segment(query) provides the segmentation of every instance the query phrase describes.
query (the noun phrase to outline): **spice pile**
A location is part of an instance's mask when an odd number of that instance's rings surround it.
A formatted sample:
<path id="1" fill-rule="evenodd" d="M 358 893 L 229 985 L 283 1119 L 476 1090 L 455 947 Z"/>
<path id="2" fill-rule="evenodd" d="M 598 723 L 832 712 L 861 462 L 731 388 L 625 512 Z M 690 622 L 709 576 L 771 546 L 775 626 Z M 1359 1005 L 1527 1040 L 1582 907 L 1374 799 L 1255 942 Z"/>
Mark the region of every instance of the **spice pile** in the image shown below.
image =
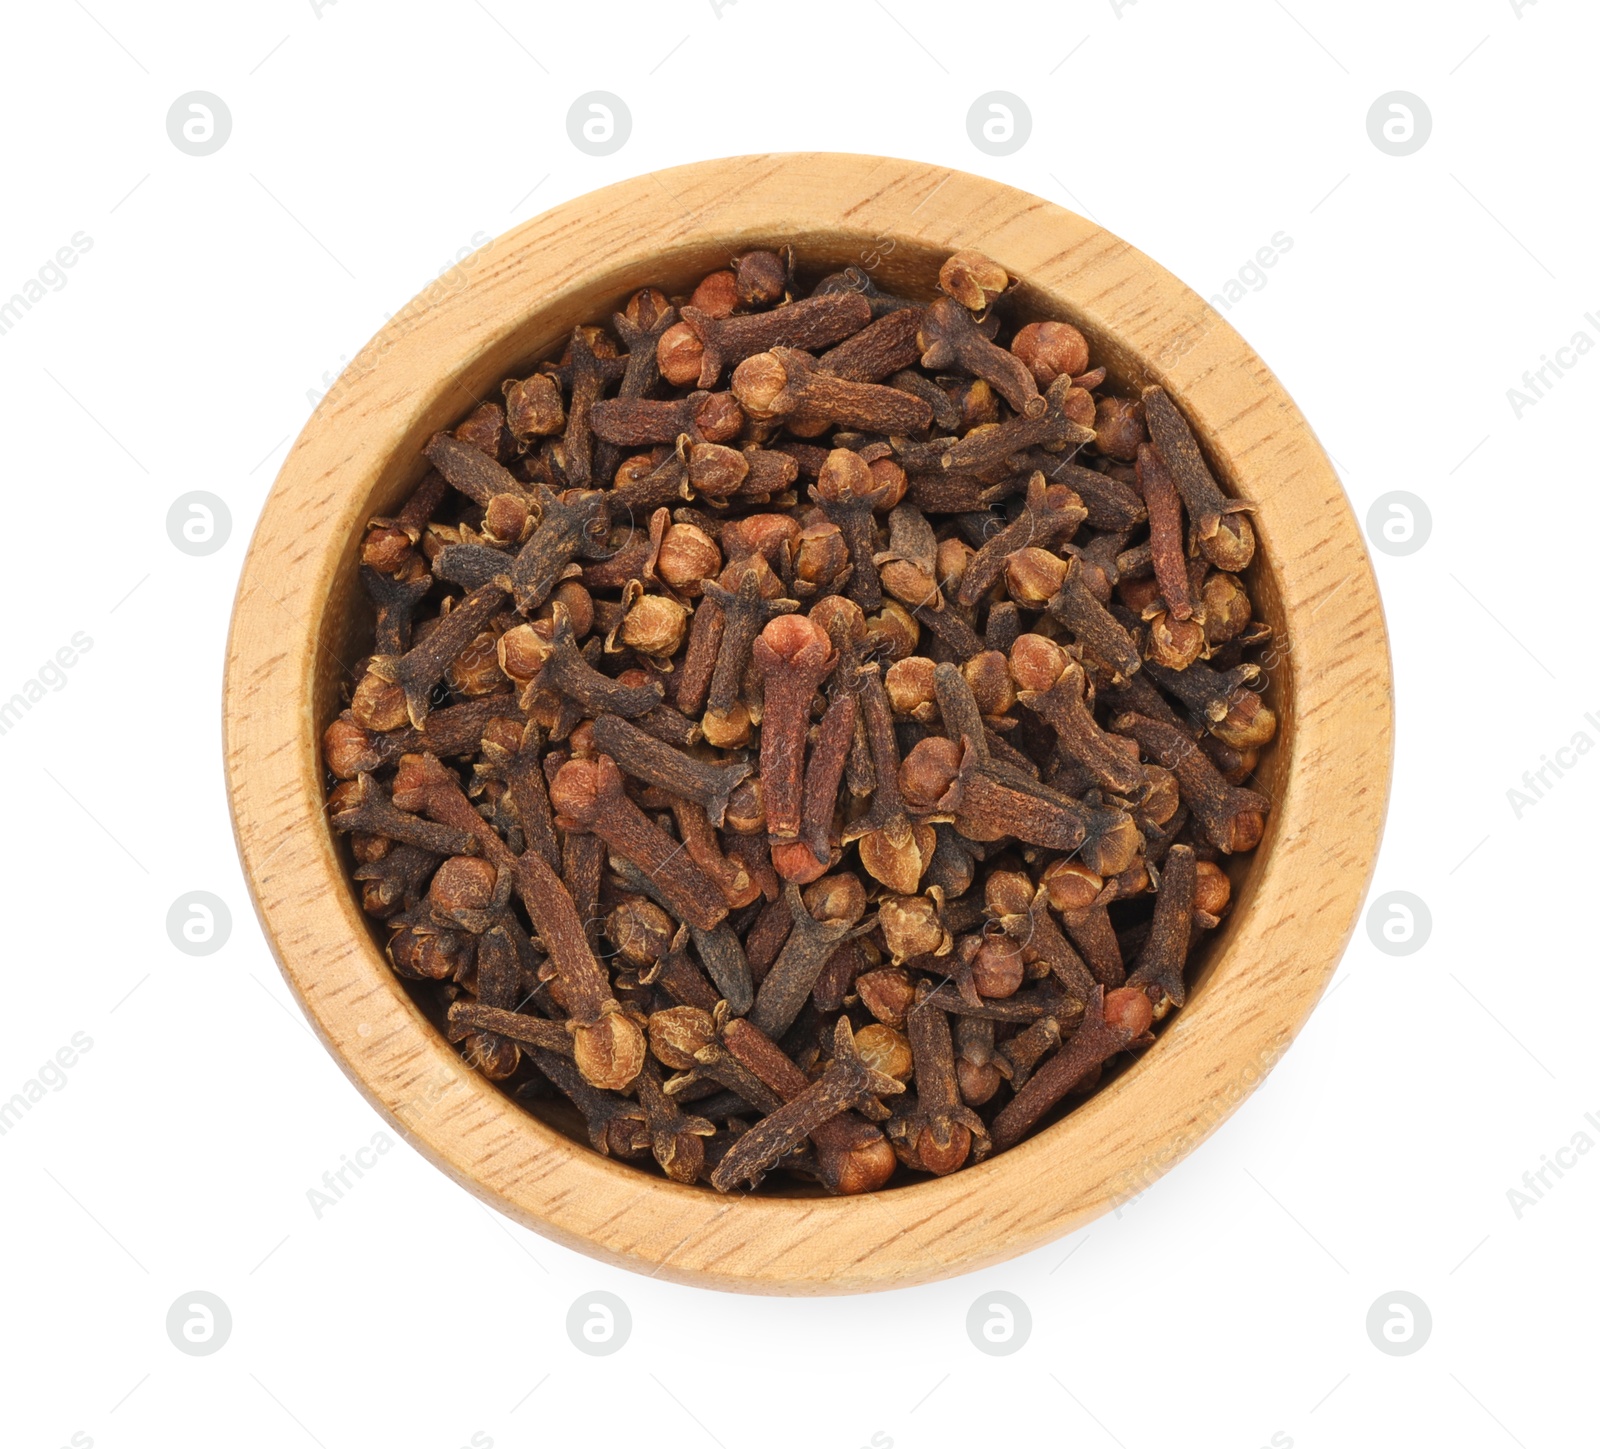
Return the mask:
<path id="1" fill-rule="evenodd" d="M 583 1117 L 595 1150 L 727 1191 L 778 1169 L 844 1194 L 883 1188 L 898 1171 L 944 1174 L 1015 1144 L 1152 1043 L 1151 1023 L 1183 1004 L 1190 947 L 1227 909 L 1231 888 L 1218 858 L 1257 846 L 1269 802 L 1244 784 L 1276 726 L 1249 654 L 1269 639 L 1239 576 L 1255 550 L 1246 504 L 1221 493 L 1183 416 L 1158 386 L 1133 399 L 1111 395 L 1074 326 L 1012 316 L 1012 278 L 976 252 L 949 257 L 930 304 L 886 294 L 855 268 L 824 278 L 802 297 L 787 250 L 748 252 L 677 300 L 647 287 L 604 327 L 578 327 L 566 349 L 426 446 L 429 470 L 395 517 L 373 518 L 361 546 L 361 578 L 377 612 L 373 650 L 324 742 L 333 826 L 348 836 L 363 908 L 390 929 L 389 958 L 473 1067 L 527 1101 L 564 1095 Z"/>

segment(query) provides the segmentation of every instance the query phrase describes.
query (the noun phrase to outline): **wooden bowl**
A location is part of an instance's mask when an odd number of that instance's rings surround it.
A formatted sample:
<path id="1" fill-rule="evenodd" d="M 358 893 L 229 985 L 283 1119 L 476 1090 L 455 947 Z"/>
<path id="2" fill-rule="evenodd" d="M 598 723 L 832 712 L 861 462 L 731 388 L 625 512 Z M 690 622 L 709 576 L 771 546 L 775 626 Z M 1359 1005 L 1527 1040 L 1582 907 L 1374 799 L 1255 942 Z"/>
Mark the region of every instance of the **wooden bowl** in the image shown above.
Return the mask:
<path id="1" fill-rule="evenodd" d="M 1127 243 L 1069 211 L 987 179 L 923 164 L 851 154 L 757 155 L 703 163 L 623 182 L 562 205 L 494 240 L 401 311 L 350 364 L 295 443 L 262 512 L 240 582 L 226 664 L 224 739 L 235 834 L 257 910 L 289 984 L 345 1072 L 406 1139 L 485 1202 L 557 1242 L 633 1270 L 708 1287 L 761 1293 L 846 1293 L 919 1283 L 988 1265 L 1047 1243 L 1148 1186 L 1218 1126 L 1282 1054 L 1325 987 L 1351 930 L 1374 864 L 1390 779 L 1392 719 L 1387 639 L 1374 579 L 1351 508 L 1310 428 L 1262 361 L 1203 300 Z M 425 441 L 563 341 L 574 325 L 609 316 L 635 288 L 654 283 L 678 292 L 743 249 L 792 241 L 807 268 L 865 267 L 888 290 L 930 295 L 939 262 L 956 248 L 979 248 L 1023 280 L 1023 309 L 1075 322 L 1121 388 L 1159 381 L 1194 423 L 1228 492 L 1253 500 L 1260 545 L 1250 587 L 1281 642 L 1268 673 L 1281 728 L 1257 780 L 1275 803 L 1256 856 L 1238 862 L 1234 909 L 1208 950 L 1187 1004 L 1141 1060 L 1056 1125 L 972 1169 L 863 1197 L 725 1196 L 606 1159 L 515 1103 L 464 1065 L 390 972 L 326 820 L 319 742 L 350 666 L 370 649 L 370 619 L 357 582 L 357 549 L 367 517 L 392 510 L 421 476 Z"/>

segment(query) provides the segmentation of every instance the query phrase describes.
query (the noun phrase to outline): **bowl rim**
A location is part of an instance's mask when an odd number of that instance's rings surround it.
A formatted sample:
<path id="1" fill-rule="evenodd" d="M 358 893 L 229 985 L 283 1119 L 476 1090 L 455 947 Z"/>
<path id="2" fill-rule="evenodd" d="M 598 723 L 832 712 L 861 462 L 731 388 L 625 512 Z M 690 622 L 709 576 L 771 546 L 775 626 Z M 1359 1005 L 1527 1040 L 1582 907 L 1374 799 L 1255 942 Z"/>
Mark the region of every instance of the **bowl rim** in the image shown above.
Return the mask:
<path id="1" fill-rule="evenodd" d="M 1393 725 L 1388 641 L 1375 579 L 1349 500 L 1309 426 L 1260 358 L 1206 302 L 1142 253 L 1092 222 L 1029 193 L 949 167 L 866 155 L 793 152 L 711 160 L 626 180 L 561 204 L 491 241 L 461 265 L 462 283 L 427 287 L 354 358 L 298 436 L 266 500 L 241 572 L 227 646 L 223 709 L 225 767 L 235 838 L 254 906 L 285 979 L 336 1062 L 397 1132 L 483 1201 L 548 1238 L 622 1267 L 699 1286 L 758 1293 L 842 1293 L 909 1285 L 972 1270 L 1038 1247 L 1136 1195 L 1207 1138 L 1267 1074 L 1297 1033 L 1338 965 L 1374 868 L 1390 787 Z M 326 829 L 317 691 L 319 655 L 339 657 L 327 618 L 337 576 L 348 571 L 371 499 L 434 431 L 464 412 L 463 391 L 482 390 L 531 324 L 569 326 L 628 275 L 648 281 L 663 257 L 786 237 L 836 237 L 872 255 L 973 247 L 993 257 L 1115 356 L 1122 371 L 1164 385 L 1195 426 L 1230 492 L 1253 500 L 1263 559 L 1287 633 L 1270 832 L 1200 994 L 1171 1022 L 1142 1062 L 1046 1131 L 964 1172 L 858 1198 L 720 1197 L 603 1158 L 545 1125 L 467 1067 L 404 993 L 372 939 Z"/>

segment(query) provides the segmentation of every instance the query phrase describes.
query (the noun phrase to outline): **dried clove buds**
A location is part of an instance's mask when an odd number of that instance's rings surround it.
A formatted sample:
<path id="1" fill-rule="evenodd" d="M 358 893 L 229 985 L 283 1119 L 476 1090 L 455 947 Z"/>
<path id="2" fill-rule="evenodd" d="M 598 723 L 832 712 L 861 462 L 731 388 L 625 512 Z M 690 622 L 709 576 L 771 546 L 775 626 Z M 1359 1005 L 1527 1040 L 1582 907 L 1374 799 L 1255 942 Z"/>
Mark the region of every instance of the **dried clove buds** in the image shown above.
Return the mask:
<path id="1" fill-rule="evenodd" d="M 1272 638 L 1242 575 L 1258 548 L 1248 503 L 1226 495 L 1189 420 L 1161 387 L 1118 395 L 1071 322 L 1022 315 L 1018 280 L 989 256 L 956 252 L 915 298 L 890 295 L 857 268 L 825 276 L 786 247 L 745 251 L 680 295 L 647 287 L 425 446 L 412 493 L 363 533 L 359 574 L 371 606 L 371 646 L 324 738 L 331 826 L 347 842 L 353 889 L 386 933 L 393 970 L 469 1065 L 580 1142 L 677 1183 L 728 1192 L 798 1177 L 844 1195 L 960 1170 L 1039 1131 L 1146 1051 L 1191 991 L 1194 950 L 1226 916 L 1244 861 L 1267 831 L 1271 803 L 1251 775 L 1278 725 L 1253 654 Z"/>

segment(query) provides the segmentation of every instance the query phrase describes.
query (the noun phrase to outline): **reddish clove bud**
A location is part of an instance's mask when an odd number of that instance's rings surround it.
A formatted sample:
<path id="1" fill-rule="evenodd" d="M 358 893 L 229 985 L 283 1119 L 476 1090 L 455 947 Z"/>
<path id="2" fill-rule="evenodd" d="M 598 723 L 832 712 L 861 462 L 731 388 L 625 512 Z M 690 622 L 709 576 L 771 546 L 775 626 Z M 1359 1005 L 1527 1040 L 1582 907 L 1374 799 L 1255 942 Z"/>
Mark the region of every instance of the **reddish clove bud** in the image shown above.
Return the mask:
<path id="1" fill-rule="evenodd" d="M 811 700 L 837 660 L 827 634 L 807 616 L 784 615 L 769 622 L 753 645 L 752 658 L 763 679 L 764 697 L 760 771 L 767 812 L 769 838 L 776 842 L 796 839 L 801 823 L 803 758 Z"/>

